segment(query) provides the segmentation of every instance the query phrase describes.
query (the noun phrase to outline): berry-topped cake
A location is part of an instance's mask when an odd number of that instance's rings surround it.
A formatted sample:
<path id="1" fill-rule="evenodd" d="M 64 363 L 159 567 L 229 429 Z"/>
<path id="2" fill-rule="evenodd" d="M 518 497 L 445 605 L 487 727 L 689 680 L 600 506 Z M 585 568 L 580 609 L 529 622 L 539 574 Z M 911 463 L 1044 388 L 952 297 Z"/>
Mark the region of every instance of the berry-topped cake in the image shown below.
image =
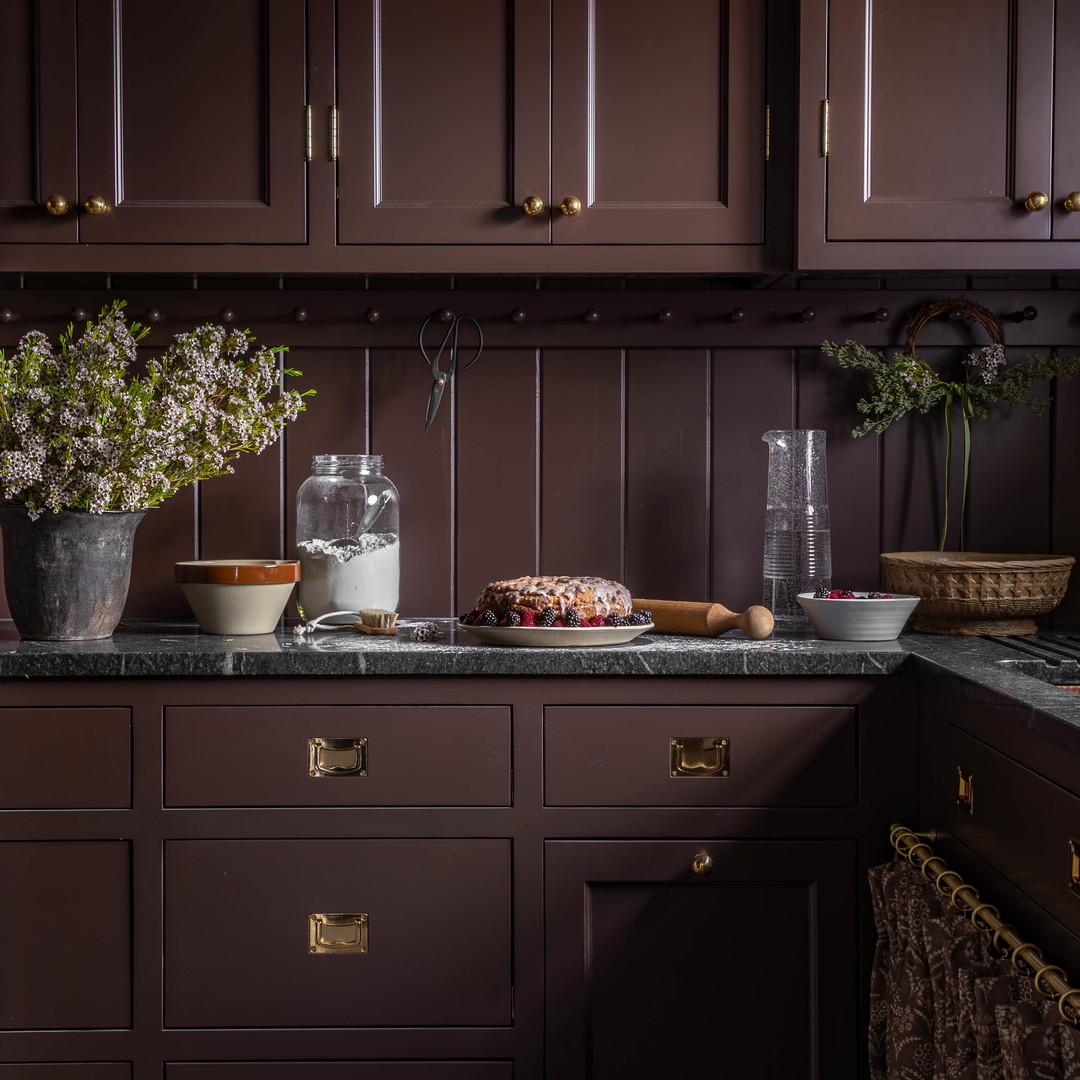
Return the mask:
<path id="1" fill-rule="evenodd" d="M 508 626 L 572 627 L 646 625 L 651 618 L 638 618 L 648 613 L 633 613 L 630 591 L 618 582 L 590 576 L 526 576 L 489 583 L 480 593 L 472 610 L 460 619 L 467 625 Z"/>

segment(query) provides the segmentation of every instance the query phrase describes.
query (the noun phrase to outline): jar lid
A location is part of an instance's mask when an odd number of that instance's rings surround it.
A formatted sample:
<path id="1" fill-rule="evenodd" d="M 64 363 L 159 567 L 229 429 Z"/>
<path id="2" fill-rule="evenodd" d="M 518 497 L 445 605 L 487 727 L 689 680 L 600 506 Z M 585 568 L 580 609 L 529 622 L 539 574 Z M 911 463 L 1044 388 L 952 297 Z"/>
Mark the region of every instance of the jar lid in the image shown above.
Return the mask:
<path id="1" fill-rule="evenodd" d="M 312 467 L 349 467 L 373 470 L 381 470 L 383 463 L 383 455 L 347 454 L 322 454 L 313 456 Z"/>
<path id="2" fill-rule="evenodd" d="M 175 563 L 175 580 L 180 583 L 226 584 L 285 584 L 300 581 L 300 560 L 279 560 L 237 559 L 233 560 L 194 560 Z"/>

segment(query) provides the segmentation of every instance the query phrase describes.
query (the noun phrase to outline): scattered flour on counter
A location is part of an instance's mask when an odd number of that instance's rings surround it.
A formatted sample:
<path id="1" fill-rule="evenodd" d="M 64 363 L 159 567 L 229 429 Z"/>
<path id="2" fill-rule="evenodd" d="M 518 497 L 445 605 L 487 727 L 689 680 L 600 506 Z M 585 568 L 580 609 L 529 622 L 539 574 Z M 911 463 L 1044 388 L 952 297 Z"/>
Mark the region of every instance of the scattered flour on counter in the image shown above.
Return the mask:
<path id="1" fill-rule="evenodd" d="M 368 533 L 358 538 L 358 543 L 336 546 L 333 541 L 319 540 L 304 541 L 297 544 L 301 568 L 301 578 L 298 588 L 298 607 L 303 618 L 309 620 L 331 611 L 357 611 L 367 608 L 380 608 L 396 612 L 399 599 L 400 573 L 400 543 L 394 534 Z M 347 616 L 330 622 L 349 623 Z"/>

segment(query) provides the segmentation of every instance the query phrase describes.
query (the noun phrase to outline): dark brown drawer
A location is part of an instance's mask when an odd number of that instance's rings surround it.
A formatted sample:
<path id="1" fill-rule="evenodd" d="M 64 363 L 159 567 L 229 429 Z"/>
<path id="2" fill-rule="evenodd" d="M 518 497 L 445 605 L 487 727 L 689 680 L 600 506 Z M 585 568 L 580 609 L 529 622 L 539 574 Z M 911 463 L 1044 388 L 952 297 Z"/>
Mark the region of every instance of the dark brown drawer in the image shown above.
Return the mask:
<path id="1" fill-rule="evenodd" d="M 941 720 L 931 720 L 924 732 L 922 815 L 926 824 L 936 826 L 955 836 L 998 870 L 1001 874 L 1076 933 L 1080 933 L 1080 887 L 1070 884 L 1073 841 L 1080 845 L 1080 798 L 1015 762 L 985 744 Z M 961 778 L 970 788 L 970 801 L 959 801 Z"/>
<path id="2" fill-rule="evenodd" d="M 331 1062 L 301 1061 L 297 1062 L 204 1062 L 166 1063 L 164 1080 L 430 1080 L 513 1080 L 513 1063 L 508 1061 L 401 1061 L 385 1062 L 341 1061 Z"/>
<path id="3" fill-rule="evenodd" d="M 131 1063 L 121 1062 L 85 1063 L 43 1063 L 0 1064 L 0 1080 L 131 1080 Z"/>
<path id="4" fill-rule="evenodd" d="M 762 707 L 740 706 L 572 707 L 546 707 L 544 725 L 545 803 L 554 806 L 848 806 L 857 803 L 856 709 L 852 706 Z"/>
<path id="5" fill-rule="evenodd" d="M 432 840 L 361 840 L 171 841 L 165 845 L 165 1014 L 168 1027 L 259 1027 L 508 1025 L 511 1018 L 510 922 L 511 845 L 504 839 Z M 344 914 L 337 927 L 312 916 Z"/>
<path id="6" fill-rule="evenodd" d="M 0 713 L 0 809 L 70 809 L 125 808 L 130 806 L 130 710 L 123 708 L 1 708 Z"/>
<path id="7" fill-rule="evenodd" d="M 118 841 L 0 842 L 0 954 L 3 974 L 0 978 L 0 1029 L 123 1028 L 130 1026 L 131 1009 L 130 982 L 130 864 L 128 843 Z"/>
<path id="8" fill-rule="evenodd" d="M 510 804 L 510 710 L 504 706 L 247 706 L 239 707 L 167 707 L 165 727 L 166 805 L 176 806 L 504 806 Z"/>

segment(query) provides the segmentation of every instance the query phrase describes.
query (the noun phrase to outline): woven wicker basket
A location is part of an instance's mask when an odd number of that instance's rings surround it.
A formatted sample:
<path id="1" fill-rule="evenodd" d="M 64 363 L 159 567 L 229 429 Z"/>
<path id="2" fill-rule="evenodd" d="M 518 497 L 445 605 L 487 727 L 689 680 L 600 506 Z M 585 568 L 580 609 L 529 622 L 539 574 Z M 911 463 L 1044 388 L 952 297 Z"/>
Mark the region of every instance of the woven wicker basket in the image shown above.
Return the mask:
<path id="1" fill-rule="evenodd" d="M 917 595 L 923 599 L 915 613 L 913 630 L 941 634 L 1008 636 L 1034 634 L 1037 629 L 1034 619 L 1053 610 L 1065 594 L 1074 557 L 1053 555 L 923 551 L 885 553 L 880 556 L 887 591 Z"/>

